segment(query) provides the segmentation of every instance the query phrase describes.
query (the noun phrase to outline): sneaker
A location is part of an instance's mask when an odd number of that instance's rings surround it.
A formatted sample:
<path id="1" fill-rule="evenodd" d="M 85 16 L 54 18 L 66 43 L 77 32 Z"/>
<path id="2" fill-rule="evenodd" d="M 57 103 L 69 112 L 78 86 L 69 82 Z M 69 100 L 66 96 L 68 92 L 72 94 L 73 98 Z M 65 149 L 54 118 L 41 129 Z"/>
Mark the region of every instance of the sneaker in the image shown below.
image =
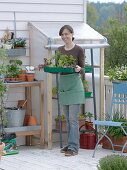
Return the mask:
<path id="1" fill-rule="evenodd" d="M 68 146 L 65 147 L 60 150 L 61 153 L 64 153 L 68 151 Z"/>
<path id="2" fill-rule="evenodd" d="M 74 150 L 69 149 L 65 152 L 65 156 L 74 156 L 78 154 L 79 153 L 72 151 Z"/>

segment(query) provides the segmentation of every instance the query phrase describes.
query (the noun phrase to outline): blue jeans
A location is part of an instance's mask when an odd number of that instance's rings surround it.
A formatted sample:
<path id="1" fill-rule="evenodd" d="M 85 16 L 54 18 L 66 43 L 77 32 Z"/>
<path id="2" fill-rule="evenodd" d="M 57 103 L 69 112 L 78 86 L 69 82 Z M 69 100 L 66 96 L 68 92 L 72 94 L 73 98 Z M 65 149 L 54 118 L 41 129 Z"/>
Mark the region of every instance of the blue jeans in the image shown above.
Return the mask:
<path id="1" fill-rule="evenodd" d="M 78 153 L 79 145 L 79 126 L 78 117 L 77 117 L 79 113 L 80 109 L 80 104 L 75 104 L 71 105 L 62 105 L 64 113 L 65 113 L 66 117 L 67 125 L 68 141 L 68 149 L 70 149 L 77 153 Z"/>

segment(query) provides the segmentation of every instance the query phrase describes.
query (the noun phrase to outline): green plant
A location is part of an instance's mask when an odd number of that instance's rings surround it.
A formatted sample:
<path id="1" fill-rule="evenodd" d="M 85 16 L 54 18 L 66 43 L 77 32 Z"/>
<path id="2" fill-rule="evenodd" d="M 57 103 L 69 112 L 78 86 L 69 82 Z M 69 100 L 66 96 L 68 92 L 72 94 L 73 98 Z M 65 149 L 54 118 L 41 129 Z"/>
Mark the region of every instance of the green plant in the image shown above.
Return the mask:
<path id="1" fill-rule="evenodd" d="M 7 69 L 6 65 L 7 67 L 7 61 L 6 63 L 7 58 L 7 54 L 6 56 L 4 49 L 2 50 L 1 48 L 0 53 L 0 61 L 1 59 L 0 66 L 0 117 L 3 124 L 4 118 L 3 117 L 4 111 L 4 107 L 5 105 L 4 100 L 6 96 L 5 96 L 7 92 L 7 87 L 5 83 L 4 82 L 4 78 L 6 74 Z"/>
<path id="2" fill-rule="evenodd" d="M 49 66 L 50 67 L 74 67 L 76 64 L 76 60 L 74 56 L 71 55 L 67 56 L 69 55 L 65 55 L 61 54 L 61 52 L 59 50 L 55 52 L 57 53 L 53 56 L 52 57 L 51 59 L 44 59 L 45 65 Z M 57 63 L 53 64 L 53 60 L 57 61 L 55 62 Z"/>
<path id="3" fill-rule="evenodd" d="M 93 114 L 89 112 L 86 112 L 86 116 L 89 120 L 90 123 L 91 121 L 92 116 L 93 118 Z"/>
<path id="4" fill-rule="evenodd" d="M 85 93 L 86 92 L 88 92 L 88 81 L 86 80 L 82 80 Z"/>
<path id="5" fill-rule="evenodd" d="M 84 114 L 78 114 L 78 118 L 81 119 L 87 118 L 86 117 L 86 115 Z M 63 113 L 60 117 L 61 121 L 62 120 L 66 119 L 66 117 Z M 60 119 L 59 118 L 58 115 L 55 119 L 56 120 Z"/>
<path id="6" fill-rule="evenodd" d="M 123 66 L 119 67 L 117 66 L 113 68 L 110 67 L 108 70 L 106 75 L 110 76 L 109 77 L 109 79 L 110 81 L 115 80 L 123 80 L 123 81 L 127 80 L 127 66 Z"/>
<path id="7" fill-rule="evenodd" d="M 22 65 L 22 61 L 20 60 L 10 60 L 8 65 L 7 66 L 6 77 L 16 77 L 20 74 L 22 69 L 19 67 Z"/>
<path id="8" fill-rule="evenodd" d="M 66 118 L 65 115 L 61 115 L 60 118 L 62 120 L 64 120 Z M 54 119 L 57 120 L 59 119 L 59 116 L 58 116 Z"/>
<path id="9" fill-rule="evenodd" d="M 121 127 L 117 127 L 113 126 L 109 128 L 108 135 L 115 138 L 116 139 L 118 139 L 124 136 L 126 136 Z M 119 112 L 118 112 L 114 113 L 114 115 L 112 121 L 117 122 L 123 122 L 123 126 L 125 121 L 126 124 L 127 123 L 127 119 L 126 119 L 122 116 L 121 115 Z M 127 131 L 127 127 L 124 127 L 125 131 Z"/>
<path id="10" fill-rule="evenodd" d="M 98 170 L 126 170 L 127 168 L 127 157 L 122 155 L 110 155 L 105 157 L 100 159 L 98 164 L 97 166 Z"/>
<path id="11" fill-rule="evenodd" d="M 108 30 L 106 31 L 108 32 L 107 35 L 108 42 L 110 45 L 110 47 L 106 49 L 105 58 L 105 66 L 106 70 L 105 71 L 107 72 L 109 68 L 109 67 L 114 68 L 116 66 L 121 67 L 122 65 L 126 65 L 127 61 L 127 46 L 124 44 L 126 44 L 127 30 L 127 23 L 126 25 L 120 24 L 121 23 L 117 20 L 115 19 L 111 19 L 110 18 L 108 26 L 109 25 L 110 26 Z"/>
<path id="12" fill-rule="evenodd" d="M 86 118 L 86 114 L 85 113 L 83 114 L 78 114 L 78 118 L 81 119 L 85 119 Z"/>
<path id="13" fill-rule="evenodd" d="M 25 47 L 26 45 L 26 39 L 22 38 L 16 38 L 15 40 L 14 38 L 13 46 L 16 47 Z"/>
<path id="14" fill-rule="evenodd" d="M 52 87 L 52 92 L 53 94 L 57 94 L 58 92 L 57 88 L 55 86 L 53 89 Z"/>

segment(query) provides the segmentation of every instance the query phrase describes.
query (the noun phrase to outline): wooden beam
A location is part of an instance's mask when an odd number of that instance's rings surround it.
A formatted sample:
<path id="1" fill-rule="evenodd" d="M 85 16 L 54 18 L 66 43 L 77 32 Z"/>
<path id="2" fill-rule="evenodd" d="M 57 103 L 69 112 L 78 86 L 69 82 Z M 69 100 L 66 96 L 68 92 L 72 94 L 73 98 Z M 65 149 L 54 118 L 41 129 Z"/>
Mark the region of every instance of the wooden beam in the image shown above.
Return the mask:
<path id="1" fill-rule="evenodd" d="M 47 105 L 48 119 L 48 149 L 52 149 L 52 74 L 51 73 L 47 73 Z M 50 50 L 48 50 L 48 58 L 51 58 L 52 54 L 52 51 Z"/>
<path id="2" fill-rule="evenodd" d="M 100 51 L 100 109 L 99 120 L 103 120 L 104 108 L 104 48 L 101 48 Z"/>
<path id="3" fill-rule="evenodd" d="M 43 148 L 44 148 L 45 139 L 44 130 L 44 82 L 42 83 L 41 81 L 41 84 L 39 88 L 40 88 L 40 123 L 41 127 L 40 140 L 40 147 Z"/>
<path id="4" fill-rule="evenodd" d="M 40 134 L 40 131 L 42 130 L 37 130 L 35 131 L 24 131 L 16 132 L 16 136 L 24 136 L 35 135 Z"/>

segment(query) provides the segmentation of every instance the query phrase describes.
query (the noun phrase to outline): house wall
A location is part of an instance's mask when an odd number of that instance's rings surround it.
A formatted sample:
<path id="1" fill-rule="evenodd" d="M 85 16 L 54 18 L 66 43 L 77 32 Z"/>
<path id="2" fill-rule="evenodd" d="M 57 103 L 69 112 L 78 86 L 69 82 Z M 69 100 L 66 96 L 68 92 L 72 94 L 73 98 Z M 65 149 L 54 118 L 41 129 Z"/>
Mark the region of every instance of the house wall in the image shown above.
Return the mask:
<path id="1" fill-rule="evenodd" d="M 27 52 L 26 56 L 21 56 L 20 58 L 23 62 L 24 67 L 29 64 L 30 60 L 29 55 L 29 38 L 28 23 L 29 21 L 34 22 L 58 22 L 65 21 L 74 22 L 72 21 L 81 22 L 86 22 L 85 15 L 86 9 L 86 0 L 69 0 L 71 1 L 65 0 L 21 0 L 23 1 L 15 0 L 0 0 L 0 38 L 2 38 L 4 32 L 7 27 L 12 31 L 15 32 L 15 27 L 16 29 L 15 37 L 23 37 L 27 38 Z M 14 22 L 14 18 L 15 20 L 17 22 Z M 15 11 L 15 15 L 14 17 L 14 13 Z"/>
<path id="2" fill-rule="evenodd" d="M 28 26 L 28 22 L 67 22 L 65 21 L 72 22 L 86 22 L 86 0 L 34 0 L 21 0 L 23 1 L 15 0 L 0 0 L 0 40 L 2 37 L 4 32 L 7 27 L 13 32 L 15 33 L 15 37 L 23 37 L 27 38 L 27 51 L 26 56 L 16 57 L 9 57 L 9 59 L 19 59 L 23 61 L 23 67 L 30 64 L 29 42 L 30 40 Z M 20 99 L 18 100 L 24 99 L 24 89 L 20 88 L 15 89 L 9 89 L 7 101 L 7 106 L 16 106 L 17 104 L 17 100 Z M 34 112 L 36 112 L 35 110 L 34 108 Z"/>

